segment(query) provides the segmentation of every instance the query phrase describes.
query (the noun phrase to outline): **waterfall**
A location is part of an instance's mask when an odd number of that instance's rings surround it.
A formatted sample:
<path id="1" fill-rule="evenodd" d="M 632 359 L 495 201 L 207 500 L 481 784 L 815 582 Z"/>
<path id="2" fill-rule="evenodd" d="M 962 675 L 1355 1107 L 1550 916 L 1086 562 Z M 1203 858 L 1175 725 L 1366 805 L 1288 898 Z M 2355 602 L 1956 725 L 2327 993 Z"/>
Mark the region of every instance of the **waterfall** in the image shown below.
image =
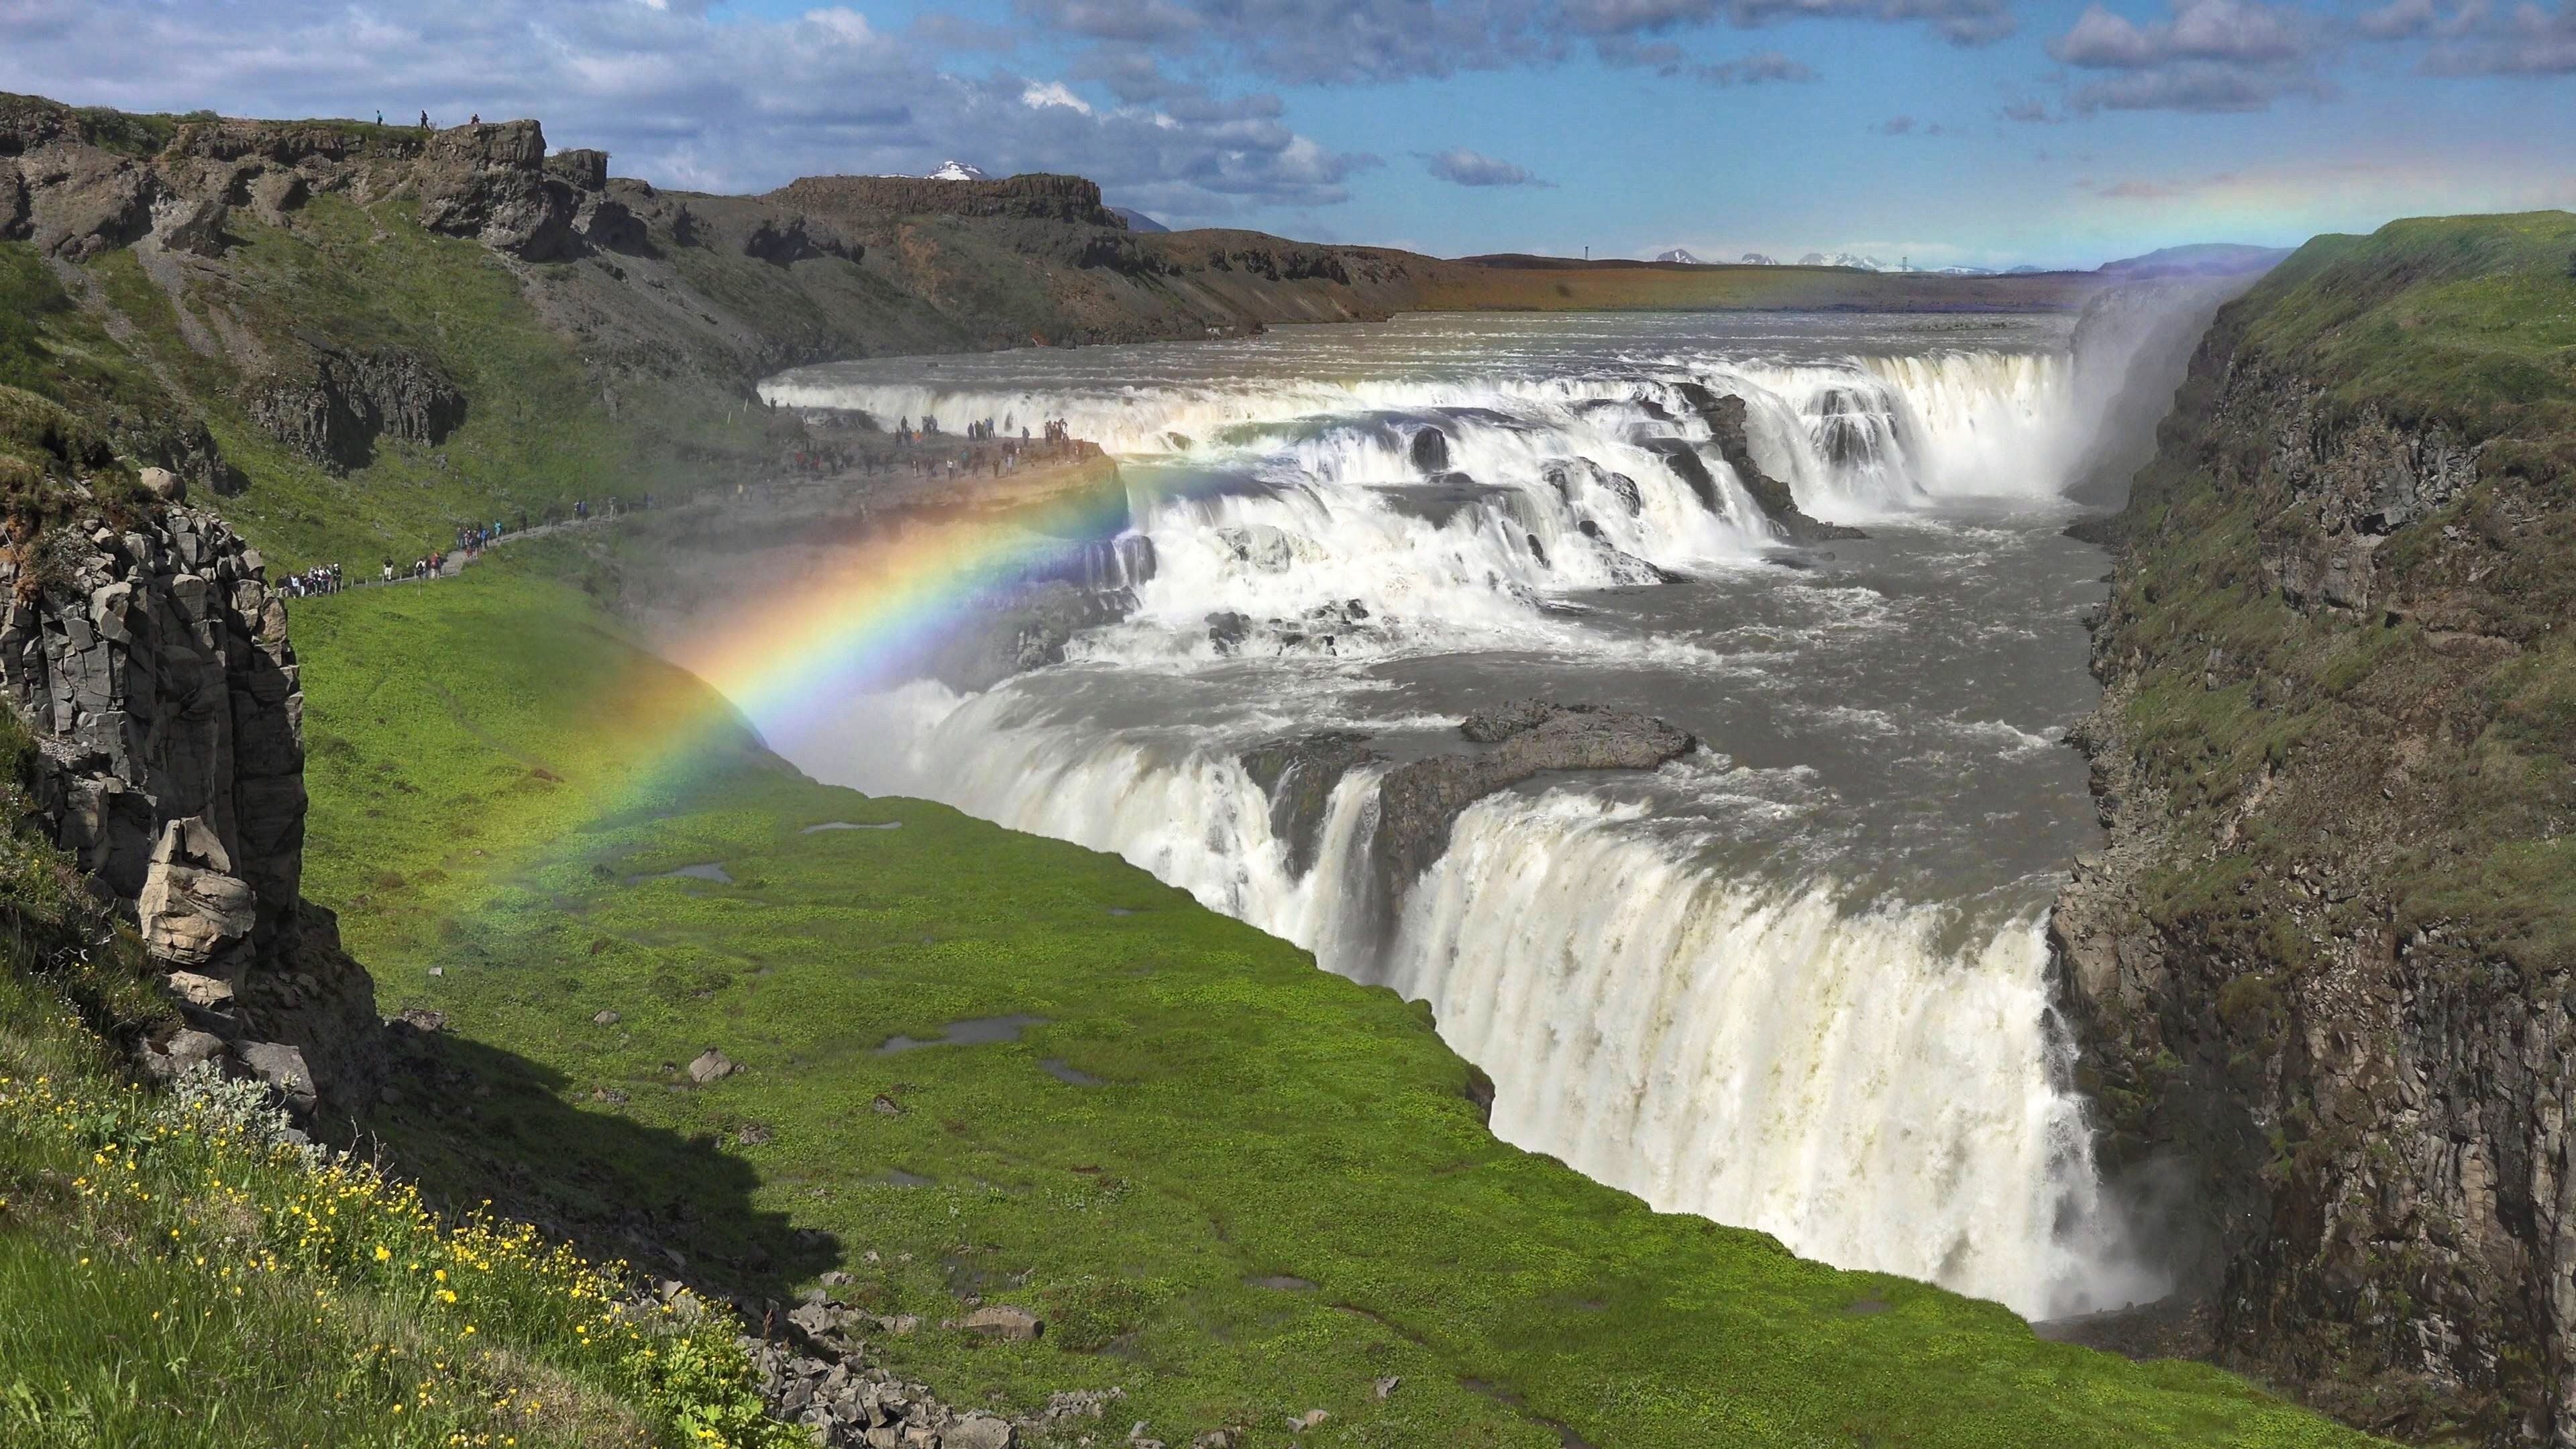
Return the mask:
<path id="1" fill-rule="evenodd" d="M 1324 968 L 1431 1002 L 1443 1038 L 1495 1080 L 1495 1132 L 1667 1209 L 1768 1230 L 1805 1256 L 1924 1278 L 2044 1317 L 2156 1297 L 2158 1283 L 2125 1255 L 2117 1212 L 2101 1198 L 2066 1043 L 2052 1025 L 2039 913 L 2047 886 L 2009 880 L 1959 900 L 1853 888 L 1824 838 L 1756 865 L 1730 847 L 1724 816 L 1660 810 L 1657 801 L 1725 797 L 1747 768 L 1703 751 L 1631 790 L 1579 779 L 1493 794 L 1466 809 L 1428 873 L 1387 892 L 1370 855 L 1381 759 L 1347 768 L 1294 841 L 1241 756 L 1260 742 L 1332 725 L 1425 741 L 1455 725 L 1455 713 L 1370 718 L 1374 663 L 1455 658 L 1505 678 L 1534 658 L 1557 670 L 1719 671 L 1747 667 L 1699 642 L 1632 625 L 1616 601 L 1687 576 L 1753 578 L 1783 545 L 1711 428 L 1708 394 L 1743 398 L 1744 451 L 1815 517 L 1902 526 L 1970 502 L 2032 504 L 2053 498 L 2087 433 L 2063 351 L 1934 352 L 1821 358 L 1647 357 L 1549 375 L 1087 381 L 1014 390 L 790 377 L 765 389 L 777 401 L 897 416 L 1066 422 L 1120 455 L 1145 566 L 1108 569 L 1135 600 L 1126 618 L 1075 639 L 1067 663 L 964 697 L 925 681 L 855 702 L 832 736 L 787 746 L 800 765 L 870 791 L 927 795 L 1006 825 L 1115 852 L 1218 909 L 1313 950 Z M 2046 742 L 1996 722 L 2007 751 Z"/>

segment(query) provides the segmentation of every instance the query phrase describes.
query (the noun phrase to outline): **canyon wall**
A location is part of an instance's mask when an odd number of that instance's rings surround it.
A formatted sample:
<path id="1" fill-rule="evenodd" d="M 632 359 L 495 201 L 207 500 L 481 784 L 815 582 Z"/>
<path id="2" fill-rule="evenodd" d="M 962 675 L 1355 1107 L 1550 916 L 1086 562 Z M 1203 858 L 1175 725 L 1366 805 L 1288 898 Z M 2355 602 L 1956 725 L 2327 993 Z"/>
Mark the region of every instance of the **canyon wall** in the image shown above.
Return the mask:
<path id="1" fill-rule="evenodd" d="M 2349 1420 L 2401 1436 L 2540 1444 L 2576 1439 L 2576 1193 L 2565 1132 L 2576 1043 L 2569 992 L 2576 924 L 2567 835 L 2576 796 L 2576 661 L 2563 628 L 2576 601 L 2575 412 L 2575 218 L 2562 214 L 2398 223 L 2369 238 L 2322 237 L 2217 317 L 2125 510 L 2103 530 L 2119 559 L 2093 644 L 2106 702 L 2078 731 L 2112 845 L 2081 862 L 2052 922 L 2066 998 L 2104 1130 L 2104 1152 L 2187 1272 L 2178 1300 L 2082 1331 L 2096 1341 L 2196 1353 L 2290 1386 Z"/>

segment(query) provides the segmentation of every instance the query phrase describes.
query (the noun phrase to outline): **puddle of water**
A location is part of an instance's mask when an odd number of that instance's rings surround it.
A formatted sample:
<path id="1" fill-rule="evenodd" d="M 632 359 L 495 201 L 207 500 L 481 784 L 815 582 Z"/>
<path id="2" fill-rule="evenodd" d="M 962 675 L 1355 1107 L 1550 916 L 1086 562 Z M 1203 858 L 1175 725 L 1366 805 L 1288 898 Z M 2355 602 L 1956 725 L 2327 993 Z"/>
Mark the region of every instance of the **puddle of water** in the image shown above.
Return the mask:
<path id="1" fill-rule="evenodd" d="M 909 1188 L 935 1185 L 935 1179 L 905 1171 L 898 1168 L 888 1168 L 884 1175 L 884 1180 L 892 1185 Z"/>
<path id="2" fill-rule="evenodd" d="M 628 883 L 633 884 L 648 880 L 669 879 L 690 879 L 730 885 L 734 879 L 716 861 L 681 867 L 671 871 L 630 877 Z"/>
<path id="3" fill-rule="evenodd" d="M 1039 1063 L 1043 1069 L 1060 1080 L 1075 1086 L 1103 1086 L 1103 1080 L 1072 1067 L 1062 1059 L 1044 1059 Z"/>
<path id="4" fill-rule="evenodd" d="M 1277 1291 L 1304 1292 L 1312 1291 L 1318 1286 L 1312 1281 L 1290 1275 L 1272 1275 L 1247 1279 L 1251 1286 Z"/>
<path id="5" fill-rule="evenodd" d="M 1132 908 L 1118 907 L 1108 907 L 1108 914 L 1113 917 L 1129 917 L 1138 913 Z"/>
<path id="6" fill-rule="evenodd" d="M 948 1024 L 940 1037 L 917 1039 L 898 1034 L 874 1050 L 876 1055 L 891 1055 L 923 1047 L 942 1045 L 973 1045 L 1015 1041 L 1026 1027 L 1045 1024 L 1046 1018 L 1023 1015 L 1004 1016 L 964 1020 Z"/>
<path id="7" fill-rule="evenodd" d="M 861 830 L 894 830 L 902 828 L 903 821 L 893 821 L 862 823 L 835 821 L 805 827 L 799 834 L 810 835 L 832 831 Z"/>

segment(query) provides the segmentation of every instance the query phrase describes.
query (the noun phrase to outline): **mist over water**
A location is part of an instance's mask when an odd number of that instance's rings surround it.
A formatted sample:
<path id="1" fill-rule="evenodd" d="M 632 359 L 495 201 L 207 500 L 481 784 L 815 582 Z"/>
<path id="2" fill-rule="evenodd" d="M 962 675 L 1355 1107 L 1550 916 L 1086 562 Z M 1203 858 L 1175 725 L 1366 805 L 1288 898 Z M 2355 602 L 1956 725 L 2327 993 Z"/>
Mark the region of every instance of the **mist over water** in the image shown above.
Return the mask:
<path id="1" fill-rule="evenodd" d="M 1075 640 L 1070 661 L 965 697 L 925 680 L 857 701 L 827 727 L 772 742 L 816 775 L 876 792 L 929 795 L 999 822 L 1116 851 L 1209 904 L 1314 950 L 1325 968 L 1431 1001 L 1444 1039 L 1494 1078 L 1496 1132 L 1667 1208 L 1770 1231 L 1803 1255 L 1928 1279 L 2045 1317 L 2155 1297 L 2098 1188 L 2066 1044 L 2051 1022 L 2041 919 L 2071 857 L 2099 842 L 2078 759 L 2055 740 L 2094 700 L 2078 618 L 2105 560 L 2058 533 L 2074 513 L 2059 497 L 2099 415 L 2063 318 L 1471 316 L 1280 331 L 1250 341 L 832 365 L 773 381 L 779 401 L 1037 430 L 1050 417 L 1120 454 L 1139 546 L 1132 612 Z M 1645 711 L 1695 732 L 1704 748 L 1658 772 L 1544 777 L 1471 806 L 1428 873 L 1390 893 L 1370 856 L 1377 778 L 1395 761 L 1452 748 L 1465 711 L 1533 696 Z M 1741 396 L 1752 456 L 1814 516 L 1865 526 L 1870 539 L 1787 550 L 1709 434 L 1709 394 Z M 1251 746 L 1326 729 L 1365 731 L 1382 754 L 1283 808 L 1241 762 Z"/>

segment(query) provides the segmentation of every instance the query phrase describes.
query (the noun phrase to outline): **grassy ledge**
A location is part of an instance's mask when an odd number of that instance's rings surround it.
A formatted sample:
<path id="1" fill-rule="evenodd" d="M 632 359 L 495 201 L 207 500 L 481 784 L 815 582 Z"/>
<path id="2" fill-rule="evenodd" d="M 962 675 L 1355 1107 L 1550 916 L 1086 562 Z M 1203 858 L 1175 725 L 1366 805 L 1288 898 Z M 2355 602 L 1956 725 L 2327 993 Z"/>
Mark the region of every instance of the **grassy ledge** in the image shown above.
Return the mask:
<path id="1" fill-rule="evenodd" d="M 857 1276 L 843 1296 L 923 1323 L 877 1347 L 959 1407 L 1029 1409 L 1057 1389 L 1123 1387 L 1129 1414 L 1168 1443 L 1225 1424 L 1286 1444 L 1288 1415 L 1330 1412 L 1300 1443 L 1395 1444 L 2333 1445 L 2365 1441 L 2209 1367 L 2141 1364 L 2040 1341 L 2008 1311 L 1913 1282 L 1799 1261 L 1766 1236 L 1666 1214 L 1491 1138 L 1462 1092 L 1468 1073 L 1415 1006 L 1317 970 L 1308 954 L 1209 911 L 1114 858 L 1000 829 L 938 806 L 815 785 L 760 751 L 704 686 L 627 642 L 578 581 L 613 562 L 550 542 L 445 585 L 299 603 L 314 807 L 306 889 L 337 909 L 386 1006 L 442 1009 L 473 1077 L 406 1086 L 377 1124 L 399 1158 L 447 1196 L 499 1190 L 545 1214 L 614 1227 L 733 1287 L 783 1296 L 828 1266 Z M 1035 1343 L 995 1344 L 941 1327 L 971 1296 L 1032 1307 L 1051 1325 Z M 1010 1017 L 1005 1039 L 887 1050 Z M 713 1046 L 743 1070 L 701 1085 L 681 1068 Z M 662 747 L 681 735 L 717 742 L 673 770 Z"/>

